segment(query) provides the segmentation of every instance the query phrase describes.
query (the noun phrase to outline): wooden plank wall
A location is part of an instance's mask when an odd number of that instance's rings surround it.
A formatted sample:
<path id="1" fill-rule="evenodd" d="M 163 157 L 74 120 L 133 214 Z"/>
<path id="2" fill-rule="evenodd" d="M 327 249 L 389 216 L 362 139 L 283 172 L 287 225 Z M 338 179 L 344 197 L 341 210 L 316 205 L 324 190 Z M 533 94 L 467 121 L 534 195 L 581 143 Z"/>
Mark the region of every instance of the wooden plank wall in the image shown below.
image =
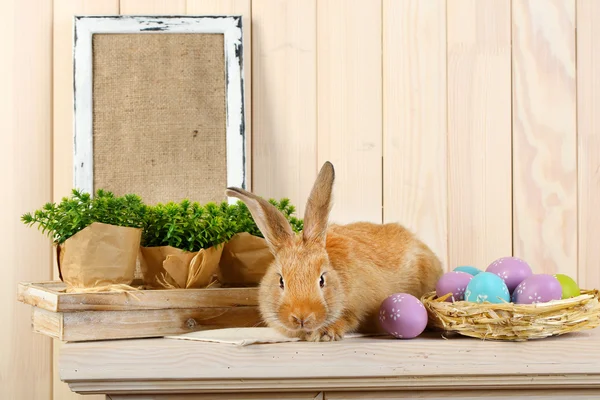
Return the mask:
<path id="1" fill-rule="evenodd" d="M 0 315 L 6 322 L 0 329 L 0 399 L 75 399 L 52 366 L 61 345 L 29 332 L 29 310 L 14 300 L 18 280 L 43 280 L 56 275 L 47 242 L 38 232 L 22 227 L 17 217 L 51 199 L 58 200 L 70 191 L 72 179 L 72 17 L 77 14 L 203 14 L 232 13 L 244 15 L 247 122 L 252 144 L 252 189 L 263 197 L 290 197 L 301 212 L 319 167 L 326 159 L 334 162 L 337 172 L 333 218 L 339 222 L 366 220 L 376 222 L 400 221 L 419 234 L 451 268 L 459 264 L 473 264 L 483 268 L 495 258 L 512 254 L 529 260 L 537 272 L 564 272 L 577 278 L 584 287 L 600 287 L 600 182 L 600 41 L 600 2 L 593 0 L 175 0 L 57 0 L 42 2 L 7 0 L 0 7 L 7 17 L 0 27 L 1 85 L 4 95 L 0 97 L 0 178 L 5 193 L 2 197 L 0 240 L 5 251 L 6 279 L 1 281 Z"/>
<path id="2" fill-rule="evenodd" d="M 50 263 L 51 255 L 47 240 L 35 230 L 29 229 L 20 222 L 20 215 L 38 207 L 51 199 L 52 189 L 52 2 L 31 0 L 4 0 L 0 6 L 4 18 L 0 26 L 0 237 L 2 257 L 0 288 L 0 399 L 14 400 L 35 399 L 45 400 L 52 398 L 52 341 L 48 338 L 32 333 L 30 323 L 30 308 L 16 301 L 16 290 L 18 281 L 42 280 L 49 279 L 51 275 Z"/>

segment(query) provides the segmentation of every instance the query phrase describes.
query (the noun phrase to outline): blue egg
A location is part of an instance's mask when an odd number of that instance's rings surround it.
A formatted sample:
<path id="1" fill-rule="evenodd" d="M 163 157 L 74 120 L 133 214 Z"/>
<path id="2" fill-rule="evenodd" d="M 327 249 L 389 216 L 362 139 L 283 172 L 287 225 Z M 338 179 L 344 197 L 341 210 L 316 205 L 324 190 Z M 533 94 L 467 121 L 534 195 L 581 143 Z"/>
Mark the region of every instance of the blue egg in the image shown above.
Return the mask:
<path id="1" fill-rule="evenodd" d="M 459 266 L 454 269 L 454 271 L 458 271 L 467 273 L 474 276 L 482 272 L 482 271 L 475 267 L 471 266 Z"/>
<path id="2" fill-rule="evenodd" d="M 502 278 L 495 274 L 490 272 L 481 272 L 472 278 L 465 291 L 465 301 L 481 303 L 485 302 L 494 303 L 499 303 L 510 302 L 510 295 L 507 286 Z"/>

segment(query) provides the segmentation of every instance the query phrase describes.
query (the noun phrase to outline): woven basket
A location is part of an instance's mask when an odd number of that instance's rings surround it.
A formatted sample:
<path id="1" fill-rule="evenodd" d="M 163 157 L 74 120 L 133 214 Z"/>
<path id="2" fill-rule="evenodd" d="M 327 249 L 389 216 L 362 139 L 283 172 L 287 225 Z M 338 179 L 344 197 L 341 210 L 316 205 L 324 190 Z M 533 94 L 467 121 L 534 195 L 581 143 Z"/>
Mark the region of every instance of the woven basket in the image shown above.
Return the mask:
<path id="1" fill-rule="evenodd" d="M 429 313 L 429 326 L 435 329 L 458 333 L 466 336 L 489 340 L 522 341 L 560 335 L 572 332 L 596 328 L 600 323 L 600 306 L 598 290 L 581 290 L 581 294 L 573 298 L 535 304 L 523 304 L 505 303 L 499 304 L 459 301 L 454 303 L 445 301 L 451 294 L 437 298 L 436 293 L 432 292 L 426 294 L 420 299 Z"/>

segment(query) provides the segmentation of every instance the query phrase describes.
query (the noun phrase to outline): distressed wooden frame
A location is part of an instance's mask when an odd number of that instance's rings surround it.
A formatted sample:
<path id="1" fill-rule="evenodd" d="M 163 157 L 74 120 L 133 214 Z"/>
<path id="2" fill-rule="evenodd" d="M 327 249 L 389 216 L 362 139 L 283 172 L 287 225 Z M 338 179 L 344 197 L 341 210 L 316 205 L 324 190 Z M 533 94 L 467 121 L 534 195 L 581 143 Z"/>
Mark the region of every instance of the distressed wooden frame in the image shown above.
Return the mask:
<path id="1" fill-rule="evenodd" d="M 227 186 L 247 188 L 250 174 L 247 158 L 245 123 L 243 45 L 242 24 L 242 16 L 74 16 L 74 38 L 73 49 L 74 71 L 74 186 L 93 195 L 93 79 L 92 36 L 97 33 L 219 33 L 224 35 L 224 42 L 226 81 L 226 122 Z M 229 197 L 229 202 L 233 203 L 237 200 Z"/>

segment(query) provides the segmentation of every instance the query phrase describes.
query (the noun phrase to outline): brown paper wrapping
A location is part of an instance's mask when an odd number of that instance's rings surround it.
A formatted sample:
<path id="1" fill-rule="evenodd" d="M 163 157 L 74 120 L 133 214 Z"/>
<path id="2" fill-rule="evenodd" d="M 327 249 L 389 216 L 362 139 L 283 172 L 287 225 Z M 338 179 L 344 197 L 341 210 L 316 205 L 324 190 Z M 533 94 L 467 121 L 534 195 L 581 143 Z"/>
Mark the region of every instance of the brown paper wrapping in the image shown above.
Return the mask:
<path id="1" fill-rule="evenodd" d="M 219 261 L 224 245 L 218 245 L 207 249 L 202 249 L 197 252 L 189 252 L 169 246 L 145 247 L 140 247 L 140 267 L 145 284 L 157 288 L 176 288 L 185 289 L 206 287 L 213 282 L 219 265 Z"/>
<path id="2" fill-rule="evenodd" d="M 230 241 L 225 244 L 220 261 L 217 278 L 220 283 L 229 286 L 254 286 L 258 284 L 264 275 L 268 266 L 273 262 L 274 258 L 268 247 L 265 239 L 244 232 L 234 235 Z"/>
<path id="3" fill-rule="evenodd" d="M 56 247 L 60 279 L 69 287 L 76 288 L 86 288 L 115 285 L 130 285 L 134 278 L 138 250 L 140 245 L 142 230 L 137 228 L 123 227 L 95 222 L 72 236 L 63 243 Z"/>
<path id="4" fill-rule="evenodd" d="M 216 282 L 224 286 L 256 286 L 262 278 L 267 268 L 274 258 L 269 249 L 264 239 L 247 233 L 240 233 L 233 236 L 231 240 L 225 243 L 195 252 L 189 252 L 170 246 L 140 247 L 140 267 L 143 278 L 145 284 L 155 288 L 204 288 Z"/>

